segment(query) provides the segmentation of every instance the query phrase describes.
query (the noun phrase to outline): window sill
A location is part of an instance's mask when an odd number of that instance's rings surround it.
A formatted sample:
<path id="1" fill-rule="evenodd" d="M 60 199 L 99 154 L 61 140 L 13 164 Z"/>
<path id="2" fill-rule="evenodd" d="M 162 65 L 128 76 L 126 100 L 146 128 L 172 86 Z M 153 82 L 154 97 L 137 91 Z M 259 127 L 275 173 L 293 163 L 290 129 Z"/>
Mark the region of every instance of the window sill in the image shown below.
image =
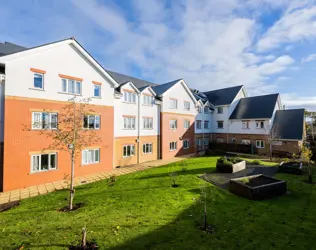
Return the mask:
<path id="1" fill-rule="evenodd" d="M 90 98 L 98 99 L 102 99 L 102 97 L 98 96 L 93 96 Z"/>
<path id="2" fill-rule="evenodd" d="M 134 155 L 129 155 L 131 156 L 123 156 L 123 159 L 130 158 L 130 157 L 134 157 Z"/>
<path id="3" fill-rule="evenodd" d="M 54 171 L 58 171 L 57 167 L 56 169 L 52 169 L 40 171 L 34 172 L 30 172 L 29 175 L 37 174 L 49 172 Z"/>
<path id="4" fill-rule="evenodd" d="M 153 153 L 151 152 L 147 153 L 143 153 L 143 155 L 149 155 Z"/>
<path id="5" fill-rule="evenodd" d="M 143 130 L 153 130 L 153 128 L 143 128 Z"/>
<path id="6" fill-rule="evenodd" d="M 123 103 L 128 104 L 134 104 L 135 106 L 136 102 L 129 102 L 123 101 Z"/>
<path id="7" fill-rule="evenodd" d="M 74 96 L 83 96 L 80 94 L 76 94 L 64 92 L 59 92 L 57 93 L 62 94 Z"/>
<path id="8" fill-rule="evenodd" d="M 28 88 L 31 90 L 42 91 L 46 91 L 44 89 L 36 88 Z"/>
<path id="9" fill-rule="evenodd" d="M 135 128 L 123 128 L 123 130 L 135 130 Z"/>
<path id="10" fill-rule="evenodd" d="M 168 151 L 171 152 L 178 150 L 176 149 L 173 149 L 171 150 Z"/>
<path id="11" fill-rule="evenodd" d="M 219 129 L 225 129 L 223 128 L 216 128 Z"/>
<path id="12" fill-rule="evenodd" d="M 178 130 L 175 128 L 171 128 L 168 130 Z"/>
<path id="13" fill-rule="evenodd" d="M 100 130 L 100 128 L 82 128 L 82 130 L 88 131 L 92 131 L 91 130 L 93 131 L 96 130 Z"/>
<path id="14" fill-rule="evenodd" d="M 182 148 L 185 150 L 190 149 L 188 148 Z"/>
<path id="15" fill-rule="evenodd" d="M 96 162 L 92 163 L 87 163 L 83 164 L 82 162 L 81 167 L 92 165 L 94 165 L 99 163 L 101 162 Z"/>
<path id="16" fill-rule="evenodd" d="M 153 105 L 150 105 L 142 104 L 142 106 L 151 107 L 153 107 Z"/>
<path id="17" fill-rule="evenodd" d="M 57 130 L 57 128 L 53 128 L 52 130 L 52 128 L 48 129 L 40 129 L 32 128 L 31 131 L 53 131 Z"/>

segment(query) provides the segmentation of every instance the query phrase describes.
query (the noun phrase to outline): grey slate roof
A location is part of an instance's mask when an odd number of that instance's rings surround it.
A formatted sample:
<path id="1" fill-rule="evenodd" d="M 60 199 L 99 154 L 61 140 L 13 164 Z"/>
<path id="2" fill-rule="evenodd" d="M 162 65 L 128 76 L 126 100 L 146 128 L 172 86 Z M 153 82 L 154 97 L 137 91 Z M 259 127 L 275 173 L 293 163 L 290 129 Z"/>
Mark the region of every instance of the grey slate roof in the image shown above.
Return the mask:
<path id="1" fill-rule="evenodd" d="M 290 109 L 286 110 L 280 110 L 276 111 L 276 113 L 274 121 L 272 130 L 272 134 L 276 139 L 293 140 L 302 140 L 303 138 L 304 128 L 305 110 L 303 109 Z"/>
<path id="2" fill-rule="evenodd" d="M 0 43 L 0 56 L 6 55 L 22 51 L 27 49 L 28 48 L 24 47 L 11 43 L 7 42 L 3 43 Z"/>
<path id="3" fill-rule="evenodd" d="M 132 82 L 138 89 L 149 86 L 156 86 L 157 84 L 147 81 L 132 77 L 108 70 L 106 70 L 111 76 L 113 78 L 117 81 L 120 85 L 125 83 L 128 82 Z"/>
<path id="4" fill-rule="evenodd" d="M 243 86 L 241 85 L 242 86 L 237 86 L 221 89 L 205 92 L 203 92 L 204 96 L 205 94 L 206 96 L 210 103 L 211 103 L 216 106 L 225 105 L 229 105 L 231 104 L 238 93 Z"/>
<path id="5" fill-rule="evenodd" d="M 268 119 L 272 118 L 273 112 L 278 99 L 279 94 L 270 94 L 272 95 L 267 95 L 251 97 L 244 98 L 240 99 L 240 100 L 230 117 L 229 119 Z"/>
<path id="6" fill-rule="evenodd" d="M 157 95 L 160 95 L 167 91 L 169 88 L 173 86 L 182 79 L 179 79 L 166 83 L 158 85 L 152 87 L 153 89 Z"/>

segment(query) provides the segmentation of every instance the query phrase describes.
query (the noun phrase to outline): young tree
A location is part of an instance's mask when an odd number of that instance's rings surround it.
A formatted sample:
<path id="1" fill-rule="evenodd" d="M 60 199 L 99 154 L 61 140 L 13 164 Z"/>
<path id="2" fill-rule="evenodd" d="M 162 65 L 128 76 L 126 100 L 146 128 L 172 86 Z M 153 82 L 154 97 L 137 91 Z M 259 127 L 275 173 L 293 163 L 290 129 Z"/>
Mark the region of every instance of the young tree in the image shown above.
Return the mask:
<path id="1" fill-rule="evenodd" d="M 307 162 L 308 166 L 308 174 L 309 178 L 308 182 L 311 184 L 313 184 L 312 173 L 311 162 L 312 152 L 308 147 L 304 146 L 303 145 L 302 150 L 301 157 L 303 162 Z"/>
<path id="2" fill-rule="evenodd" d="M 76 159 L 84 148 L 101 142 L 101 137 L 97 135 L 96 130 L 90 129 L 91 121 L 89 120 L 87 115 L 92 114 L 96 114 L 89 102 L 89 99 L 85 99 L 77 100 L 76 96 L 68 100 L 67 104 L 60 109 L 57 116 L 57 125 L 57 129 L 43 129 L 39 130 L 39 134 L 46 136 L 51 142 L 46 149 L 65 151 L 70 154 L 71 162 L 71 167 L 70 165 L 71 172 L 70 179 L 69 210 L 73 210 L 73 201 L 75 192 L 74 187 L 75 167 Z M 45 126 L 42 122 L 38 126 Z"/>

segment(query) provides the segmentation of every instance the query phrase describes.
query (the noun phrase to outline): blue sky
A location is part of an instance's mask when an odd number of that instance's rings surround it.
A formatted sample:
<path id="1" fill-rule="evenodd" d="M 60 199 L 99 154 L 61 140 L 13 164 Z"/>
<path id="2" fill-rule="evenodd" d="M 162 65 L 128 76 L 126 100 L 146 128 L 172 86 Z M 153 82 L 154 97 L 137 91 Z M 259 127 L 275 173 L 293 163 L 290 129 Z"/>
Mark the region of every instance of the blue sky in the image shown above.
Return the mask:
<path id="1" fill-rule="evenodd" d="M 48 1 L 34 0 L 2 0 L 0 20 L 0 42 L 7 41 L 30 47 L 74 36 L 105 68 L 158 83 L 162 83 L 183 77 L 190 87 L 202 90 L 209 90 L 237 85 L 245 85 L 250 96 L 279 92 L 286 107 L 304 107 L 316 111 L 316 4 L 314 0 L 201 0 L 197 1 L 193 0 L 145 0 L 122 1 L 104 0 L 52 0 Z"/>

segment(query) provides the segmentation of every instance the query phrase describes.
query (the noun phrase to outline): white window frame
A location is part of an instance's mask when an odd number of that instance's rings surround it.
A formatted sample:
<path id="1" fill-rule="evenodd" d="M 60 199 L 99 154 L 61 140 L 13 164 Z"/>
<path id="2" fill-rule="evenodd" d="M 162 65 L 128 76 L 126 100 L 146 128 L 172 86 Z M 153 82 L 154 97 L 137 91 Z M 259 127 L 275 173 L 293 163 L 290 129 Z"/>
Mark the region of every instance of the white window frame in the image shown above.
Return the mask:
<path id="1" fill-rule="evenodd" d="M 196 128 L 198 129 L 202 129 L 202 120 L 197 120 L 196 123 Z"/>
<path id="2" fill-rule="evenodd" d="M 129 144 L 127 145 L 123 145 L 123 158 L 131 157 L 135 155 L 135 145 L 133 144 Z M 129 151 L 130 153 L 129 155 L 127 154 L 128 150 L 129 147 Z M 126 151 L 125 149 L 126 147 Z"/>
<path id="3" fill-rule="evenodd" d="M 204 122 L 204 129 L 209 129 L 209 124 L 210 124 L 208 120 L 205 120 Z M 205 125 L 206 123 L 207 125 L 206 127 Z"/>
<path id="4" fill-rule="evenodd" d="M 153 118 L 151 117 L 143 117 L 143 129 L 153 129 Z"/>
<path id="5" fill-rule="evenodd" d="M 143 105 L 148 106 L 153 106 L 153 96 L 147 95 L 143 95 Z"/>
<path id="6" fill-rule="evenodd" d="M 201 147 L 202 145 L 202 138 L 197 138 L 196 141 L 196 146 Z"/>
<path id="7" fill-rule="evenodd" d="M 50 153 L 36 154 L 32 154 L 31 157 L 31 173 L 46 172 L 52 170 L 57 170 L 58 161 L 57 160 L 57 153 L 53 152 L 55 153 Z M 48 155 L 48 169 L 41 170 L 40 168 L 41 164 L 41 156 L 44 155 Z M 34 158 L 37 157 L 38 157 L 39 163 L 39 170 L 34 170 L 33 166 L 34 164 Z M 51 155 L 55 155 L 55 166 L 53 169 L 51 166 Z"/>
<path id="8" fill-rule="evenodd" d="M 93 149 L 88 149 L 82 150 L 82 165 L 88 165 L 93 164 L 100 163 L 100 148 L 97 148 Z M 96 160 L 96 152 L 98 152 L 98 160 Z M 89 158 L 89 154 L 91 154 L 92 153 L 90 160 Z M 86 153 L 86 157 L 85 155 Z"/>
<path id="9" fill-rule="evenodd" d="M 73 95 L 81 95 L 82 93 L 82 82 L 80 81 L 78 81 L 70 79 L 62 78 L 61 81 L 62 81 L 62 85 L 61 92 L 64 93 L 70 94 Z M 74 84 L 74 92 L 69 92 L 69 86 L 70 82 L 73 82 Z M 80 93 L 77 92 L 78 88 L 77 90 L 78 82 L 80 86 Z M 64 82 L 66 87 L 64 90 Z"/>
<path id="10" fill-rule="evenodd" d="M 169 101 L 169 108 L 172 109 L 177 109 L 178 107 L 178 100 L 173 98 L 170 98 Z"/>
<path id="11" fill-rule="evenodd" d="M 184 140 L 183 141 L 183 149 L 189 149 L 190 147 L 190 140 L 186 139 Z"/>
<path id="12" fill-rule="evenodd" d="M 172 141 L 174 142 L 170 142 L 169 145 L 169 151 L 173 151 L 177 150 L 177 141 Z"/>
<path id="13" fill-rule="evenodd" d="M 35 89 L 44 90 L 44 75 L 45 74 L 41 73 L 34 72 L 33 75 L 33 88 Z M 35 84 L 35 79 L 36 77 L 34 76 L 39 75 L 42 77 L 42 85 L 41 89 L 40 87 L 36 87 Z"/>
<path id="14" fill-rule="evenodd" d="M 208 105 L 207 107 L 206 105 L 204 108 L 204 113 L 207 114 L 210 112 L 209 109 Z"/>
<path id="15" fill-rule="evenodd" d="M 184 122 L 184 129 L 189 129 L 190 127 L 190 120 L 185 119 Z"/>
<path id="16" fill-rule="evenodd" d="M 83 121 L 83 129 L 92 130 L 99 130 L 101 125 L 101 116 L 99 115 L 84 115 L 84 119 L 87 118 L 87 127 L 85 127 L 84 120 Z M 90 117 L 94 117 L 94 126 L 93 128 L 89 128 L 89 123 Z M 97 120 L 99 120 L 99 122 L 97 125 Z M 98 125 L 100 126 L 97 126 Z"/>
<path id="17" fill-rule="evenodd" d="M 123 128 L 125 129 L 134 130 L 136 126 L 136 117 L 123 117 L 124 123 Z"/>
<path id="18" fill-rule="evenodd" d="M 217 129 L 224 129 L 224 122 L 225 121 L 217 121 Z M 222 127 L 219 127 L 219 123 L 222 123 L 223 125 Z"/>
<path id="19" fill-rule="evenodd" d="M 256 148 L 265 148 L 265 144 L 264 140 L 256 140 Z"/>
<path id="20" fill-rule="evenodd" d="M 217 113 L 219 114 L 223 114 L 223 110 L 224 112 L 223 107 L 217 107 Z"/>
<path id="21" fill-rule="evenodd" d="M 32 129 L 35 130 L 54 130 L 58 128 L 58 113 L 54 112 L 32 112 Z M 48 127 L 46 128 L 44 128 L 43 117 L 44 114 L 48 115 Z M 56 115 L 56 127 L 52 127 L 52 116 L 55 115 Z M 39 121 L 37 122 L 35 122 L 35 119 L 34 119 L 36 115 L 39 115 L 40 117 Z"/>
<path id="22" fill-rule="evenodd" d="M 202 113 L 202 107 L 200 106 L 198 106 L 198 113 Z"/>
<path id="23" fill-rule="evenodd" d="M 224 139 L 225 138 L 220 137 L 216 138 L 216 143 L 224 143 Z"/>
<path id="24" fill-rule="evenodd" d="M 146 154 L 152 154 L 152 143 L 144 143 L 143 146 L 143 153 Z"/>
<path id="25" fill-rule="evenodd" d="M 101 85 L 99 84 L 92 84 L 94 85 L 93 88 L 94 86 L 93 92 L 93 96 L 99 98 L 101 98 Z M 99 96 L 95 95 L 95 89 L 96 87 L 99 88 L 99 95 L 97 95 Z"/>
<path id="26" fill-rule="evenodd" d="M 250 145 L 251 143 L 250 139 L 242 139 L 241 142 L 241 144 L 246 145 Z"/>
<path id="27" fill-rule="evenodd" d="M 135 92 L 123 91 L 123 99 L 125 103 L 135 104 L 136 102 L 136 94 Z"/>
<path id="28" fill-rule="evenodd" d="M 169 120 L 169 128 L 172 130 L 176 130 L 177 128 L 177 120 Z"/>
<path id="29" fill-rule="evenodd" d="M 184 110 L 186 111 L 190 111 L 190 102 L 188 101 L 184 101 Z"/>
<path id="30" fill-rule="evenodd" d="M 242 129 L 249 129 L 249 121 L 243 120 L 242 123 Z"/>
<path id="31" fill-rule="evenodd" d="M 264 129 L 264 121 L 262 120 L 257 120 L 256 123 L 256 128 L 259 129 Z"/>

